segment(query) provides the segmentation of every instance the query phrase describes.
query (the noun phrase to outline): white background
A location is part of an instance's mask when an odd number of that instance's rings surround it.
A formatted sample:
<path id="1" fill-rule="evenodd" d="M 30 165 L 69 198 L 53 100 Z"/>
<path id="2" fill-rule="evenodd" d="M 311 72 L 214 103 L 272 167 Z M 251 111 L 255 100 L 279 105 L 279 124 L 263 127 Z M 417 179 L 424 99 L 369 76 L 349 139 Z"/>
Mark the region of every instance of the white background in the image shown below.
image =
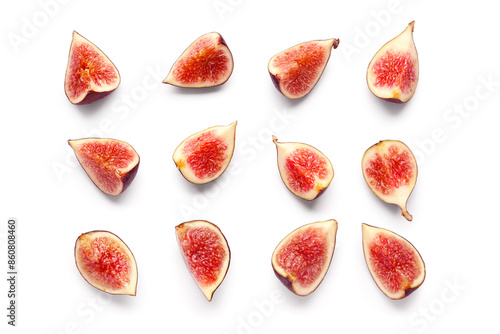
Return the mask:
<path id="1" fill-rule="evenodd" d="M 498 247 L 498 142 L 500 80 L 497 12 L 487 0 L 446 2 L 397 0 L 331 1 L 261 1 L 229 0 L 181 1 L 32 1 L 2 2 L 1 9 L 1 171 L 1 269 L 6 267 L 5 233 L 8 217 L 18 218 L 19 273 L 17 333 L 176 333 L 243 334 L 281 332 L 395 333 L 489 332 L 498 325 Z M 317 291 L 304 299 L 291 294 L 275 277 L 269 261 L 275 246 L 287 233 L 304 224 L 332 218 L 338 221 L 337 245 L 329 272 Z M 376 287 L 365 265 L 361 244 L 361 222 L 393 230 L 414 243 L 426 263 L 427 277 L 420 289 L 404 300 L 391 301 Z M 83 281 L 74 264 L 73 247 L 79 234 L 96 229 L 110 230 L 122 238 L 135 254 L 139 271 L 137 296 L 108 296 Z M 363 152 L 381 139 L 401 139 L 414 151 L 419 163 L 419 179 L 407 205 L 415 220 L 407 223 L 396 206 L 385 204 L 372 194 L 363 179 L 360 166 Z M 233 252 L 229 273 L 209 304 L 188 274 L 175 241 L 174 226 L 191 219 L 206 219 L 221 227 Z M 420 78 L 416 94 L 406 105 L 396 105 L 375 98 L 367 88 L 365 80 L 367 63 L 383 44 L 402 32 L 411 20 L 416 20 L 414 37 L 420 60 Z M 137 177 L 127 191 L 115 199 L 102 194 L 77 163 L 66 140 L 101 135 L 128 141 L 142 157 Z M 64 75 L 73 29 L 89 39 L 108 55 L 121 72 L 122 84 L 111 96 L 89 106 L 74 106 L 67 100 L 63 89 Z M 238 119 L 235 154 L 230 166 L 220 179 L 203 187 L 190 184 L 177 171 L 170 155 L 186 136 L 214 125 L 226 125 Z M 276 53 L 303 41 L 335 37 L 341 40 L 316 88 L 299 102 L 286 99 L 274 88 L 267 71 L 267 61 Z M 220 31 L 233 54 L 236 68 L 228 82 L 217 89 L 187 90 L 161 84 L 175 60 L 189 44 L 204 33 Z M 306 202 L 287 191 L 278 174 L 272 133 L 282 141 L 298 141 L 314 145 L 329 157 L 336 171 L 330 188 L 314 202 Z M 14 332 L 6 323 L 7 284 L 4 278 L 0 284 L 1 332 Z"/>

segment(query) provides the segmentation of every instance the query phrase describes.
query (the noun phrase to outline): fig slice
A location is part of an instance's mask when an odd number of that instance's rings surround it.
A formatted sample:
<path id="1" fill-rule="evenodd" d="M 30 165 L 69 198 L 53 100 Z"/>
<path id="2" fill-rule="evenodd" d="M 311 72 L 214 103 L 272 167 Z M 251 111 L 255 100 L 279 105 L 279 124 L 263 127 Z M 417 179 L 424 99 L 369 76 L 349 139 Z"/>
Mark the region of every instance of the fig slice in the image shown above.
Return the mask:
<path id="1" fill-rule="evenodd" d="M 320 78 L 329 60 L 332 47 L 335 49 L 339 46 L 339 39 L 329 39 L 325 40 L 317 40 L 300 43 L 277 54 L 271 58 L 268 64 L 268 70 L 274 85 L 284 96 L 290 99 L 298 99 L 303 97 L 309 93 L 314 87 Z"/>
<path id="2" fill-rule="evenodd" d="M 330 184 L 334 176 L 334 171 L 330 160 L 321 152 L 317 149 L 307 144 L 292 142 L 278 142 L 277 138 L 273 136 L 273 141 L 276 145 L 277 153 L 278 168 L 282 179 L 286 187 L 294 194 L 306 200 L 313 200 L 322 194 Z"/>
<path id="3" fill-rule="evenodd" d="M 223 37 L 218 32 L 211 32 L 200 37 L 193 42 L 182 54 L 173 65 L 169 73 L 162 83 L 165 83 L 180 87 L 198 88 L 218 86 L 223 84 L 228 80 L 232 73 L 234 65 L 232 55 Z"/>
<path id="4" fill-rule="evenodd" d="M 192 277 L 207 299 L 210 302 L 216 289 L 220 286 L 226 275 L 230 262 L 230 250 L 226 238 L 218 227 L 213 223 L 203 220 L 196 220 L 183 223 L 175 227 L 177 241 L 184 261 Z"/>
<path id="5" fill-rule="evenodd" d="M 395 140 L 383 140 L 367 149 L 362 159 L 362 169 L 364 178 L 368 185 L 375 195 L 385 202 L 398 205 L 402 209 L 402 214 L 409 222 L 413 219 L 412 215 L 406 210 L 407 201 L 414 188 L 417 179 L 418 169 L 414 155 L 408 147 L 403 142 Z"/>
<path id="6" fill-rule="evenodd" d="M 75 259 L 76 265 L 80 273 L 87 282 L 99 290 L 112 294 L 127 295 L 136 296 L 136 291 L 138 274 L 136 262 L 132 253 L 128 247 L 119 237 L 112 233 L 107 231 L 90 231 L 79 236 L 76 241 L 75 248 Z"/>
<path id="7" fill-rule="evenodd" d="M 392 299 L 401 299 L 406 297 L 416 290 L 423 283 L 426 274 L 425 265 L 418 251 L 408 240 L 393 232 L 385 229 L 372 226 L 362 223 L 363 248 L 365 260 L 369 270 L 375 282 L 382 292 L 388 297 Z"/>
<path id="8" fill-rule="evenodd" d="M 410 100 L 414 94 L 417 86 L 419 75 L 419 66 L 418 57 L 413 38 L 413 33 L 415 21 L 412 21 L 402 33 L 387 43 L 375 54 L 370 63 L 367 70 L 367 79 L 368 87 L 375 96 L 388 101 L 398 103 L 404 103 Z"/>
<path id="9" fill-rule="evenodd" d="M 235 141 L 235 133 L 237 121 L 225 126 L 214 126 L 196 133 L 185 139 L 176 149 L 173 154 L 173 159 L 177 167 L 186 180 L 195 184 L 204 184 L 212 181 L 219 177 L 225 170 L 230 162 L 234 151 Z"/>
<path id="10" fill-rule="evenodd" d="M 119 85 L 121 80 L 118 70 L 108 57 L 95 45 L 76 32 L 74 30 L 69 55 L 65 78 L 65 92 L 67 97 L 71 103 L 79 105 L 91 103 L 108 95 L 116 89 Z"/>
<path id="11" fill-rule="evenodd" d="M 324 278 L 329 268 L 334 252 L 338 225 L 336 220 L 329 220 L 307 224 L 296 229 L 286 236 L 278 245 L 274 251 L 272 257 L 272 265 L 275 273 L 279 280 L 291 291 L 299 296 L 307 296 L 316 290 Z"/>
<path id="12" fill-rule="evenodd" d="M 127 189 L 137 174 L 140 160 L 139 156 L 132 146 L 123 141 L 107 138 L 82 138 L 84 139 L 70 140 L 67 143 L 72 147 L 79 162 L 87 174 L 96 186 L 104 193 L 113 196 L 117 196 Z"/>

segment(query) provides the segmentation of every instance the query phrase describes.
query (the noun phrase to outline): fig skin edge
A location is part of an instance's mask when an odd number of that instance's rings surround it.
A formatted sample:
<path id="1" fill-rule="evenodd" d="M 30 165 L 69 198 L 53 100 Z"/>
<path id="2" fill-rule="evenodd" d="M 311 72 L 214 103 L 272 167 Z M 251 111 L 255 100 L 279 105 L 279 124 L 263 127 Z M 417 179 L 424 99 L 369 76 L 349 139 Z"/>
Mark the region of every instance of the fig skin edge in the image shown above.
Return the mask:
<path id="1" fill-rule="evenodd" d="M 423 275 L 422 280 L 420 284 L 414 287 L 410 287 L 403 291 L 405 293 L 399 298 L 394 298 L 388 295 L 383 289 L 379 287 L 379 285 L 372 274 L 370 268 L 368 264 L 368 260 L 364 251 L 364 240 L 362 240 L 362 245 L 363 253 L 366 265 L 372 279 L 376 285 L 381 291 L 383 294 L 392 300 L 400 300 L 404 299 L 414 292 L 422 285 L 425 280 L 426 276 L 426 268 L 425 263 L 421 255 L 416 247 L 409 241 L 405 238 L 398 234 L 389 230 L 371 225 L 362 222 L 362 231 L 363 229 L 363 224 L 370 228 L 379 229 L 383 231 L 388 231 L 396 235 L 408 243 L 412 248 L 422 263 L 422 267 Z"/>
<path id="2" fill-rule="evenodd" d="M 396 140 L 392 140 L 386 139 L 388 140 L 381 140 L 375 144 L 371 146 L 366 150 L 361 162 L 361 166 L 364 178 L 370 190 L 381 200 L 386 203 L 390 204 L 394 204 L 400 207 L 401 211 L 401 215 L 410 222 L 413 220 L 413 216 L 408 212 L 407 207 L 407 203 L 415 187 L 418 177 L 418 167 L 416 159 L 411 151 L 407 145 L 400 141 Z M 413 184 L 413 186 L 407 195 L 406 199 L 404 201 L 395 203 L 386 201 L 384 197 L 380 195 L 378 191 L 374 191 L 370 185 L 367 181 L 364 175 L 364 162 L 366 154 L 373 148 L 377 147 L 385 142 L 389 142 L 389 141 L 403 144 L 412 155 L 415 166 L 414 171 L 415 169 L 415 174 Z"/>
<path id="3" fill-rule="evenodd" d="M 419 77 L 420 71 L 419 72 L 418 52 L 415 46 L 413 39 L 413 35 L 415 23 L 415 19 L 408 24 L 408 25 L 402 32 L 392 39 L 384 44 L 376 53 L 368 65 L 367 70 L 366 80 L 369 90 L 378 98 L 385 101 L 397 104 L 404 104 L 410 101 L 415 93 L 418 86 Z M 418 68 L 417 79 L 415 89 L 410 97 L 405 101 L 403 101 L 397 98 L 385 98 L 378 95 L 373 92 L 371 88 L 371 84 L 368 77 L 370 67 L 374 60 L 378 55 L 381 49 L 387 45 L 391 43 L 402 35 L 406 33 L 409 28 L 411 28 L 412 40 L 415 51 L 415 58 L 417 62 L 417 70 Z"/>
<path id="4" fill-rule="evenodd" d="M 279 77 L 269 71 L 270 76 L 273 84 L 278 91 L 284 96 L 290 99 L 295 100 L 300 99 L 304 97 L 309 94 L 320 80 L 328 63 L 331 56 L 331 48 L 336 49 L 340 43 L 340 39 L 336 38 L 332 38 L 332 47 L 330 48 L 328 57 L 325 61 L 325 63 L 321 72 L 314 84 L 309 91 L 305 95 L 293 98 L 286 95 L 285 94 L 280 87 L 280 83 L 281 81 Z M 312 41 L 304 42 L 300 43 L 286 49 L 276 54 L 269 60 L 268 65 L 268 70 L 271 63 L 275 57 L 281 54 L 302 44 L 315 41 L 327 41 L 325 40 L 310 40 Z"/>
<path id="5" fill-rule="evenodd" d="M 139 272 L 137 267 L 137 263 L 135 257 L 133 253 L 125 242 L 119 237 L 115 234 L 109 231 L 103 230 L 94 230 L 84 233 L 80 234 L 75 243 L 74 250 L 74 260 L 78 271 L 85 281 L 91 286 L 98 290 L 111 295 L 123 295 L 136 296 L 139 276 Z M 119 240 L 128 250 L 132 258 L 133 263 L 135 268 L 135 273 L 136 279 L 134 285 L 134 291 L 128 294 L 119 293 L 115 293 L 108 291 L 103 290 L 95 285 L 89 281 L 87 279 L 80 270 L 78 264 L 76 252 L 77 252 L 77 248 L 78 242 L 81 236 L 89 234 L 94 233 L 100 233 L 109 234 L 113 236 Z"/>
<path id="6" fill-rule="evenodd" d="M 69 101 L 74 105 L 84 105 L 92 103 L 101 99 L 107 96 L 112 93 L 120 86 L 121 82 L 121 77 L 120 73 L 118 69 L 111 60 L 99 47 L 89 40 L 74 30 L 69 52 L 68 57 L 65 77 L 64 84 L 64 88 L 65 94 Z M 68 76 L 67 76 L 70 65 L 71 58 L 74 45 L 75 41 L 75 35 L 77 39 L 84 41 L 87 45 L 88 44 L 105 58 L 105 59 L 113 68 L 116 72 L 117 78 L 116 88 L 106 91 L 95 91 L 91 89 L 87 92 L 84 98 L 79 102 L 75 102 L 68 96 L 67 85 Z"/>

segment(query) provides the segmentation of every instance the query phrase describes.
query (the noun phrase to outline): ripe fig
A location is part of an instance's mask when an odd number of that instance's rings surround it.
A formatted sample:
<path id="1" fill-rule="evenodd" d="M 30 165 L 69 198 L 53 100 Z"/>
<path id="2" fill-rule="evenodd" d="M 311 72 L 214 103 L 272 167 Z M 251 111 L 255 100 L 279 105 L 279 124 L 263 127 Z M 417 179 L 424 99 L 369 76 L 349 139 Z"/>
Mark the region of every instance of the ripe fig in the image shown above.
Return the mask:
<path id="1" fill-rule="evenodd" d="M 339 44 L 339 39 L 329 39 L 327 40 L 317 40 L 306 42 L 296 45 L 277 54 L 270 59 L 268 66 L 269 72 L 274 85 L 285 97 L 292 99 L 297 99 L 305 96 L 312 90 L 320 78 L 327 64 L 330 57 L 332 46 L 335 50 Z"/>
<path id="2" fill-rule="evenodd" d="M 74 30 L 69 55 L 65 78 L 65 92 L 70 102 L 78 105 L 91 103 L 108 95 L 116 89 L 120 83 L 120 75 L 116 67 L 106 55 L 95 45 L 76 32 Z"/>
<path id="3" fill-rule="evenodd" d="M 235 133 L 237 121 L 225 126 L 215 126 L 196 133 L 185 139 L 176 149 L 173 154 L 173 159 L 177 167 L 186 180 L 195 184 L 204 184 L 212 181 L 219 177 L 225 170 L 230 162 L 234 151 L 235 141 Z"/>
<path id="4" fill-rule="evenodd" d="M 384 45 L 375 55 L 368 66 L 367 73 L 367 79 L 368 87 L 374 95 L 380 98 L 391 102 L 402 103 L 409 101 L 414 94 L 417 86 L 419 75 L 419 66 L 418 57 L 413 38 L 413 32 L 415 21 L 412 21 L 402 33 Z"/>
<path id="5" fill-rule="evenodd" d="M 222 85 L 228 80 L 232 73 L 234 65 L 232 55 L 225 41 L 220 34 L 216 32 L 212 32 L 204 35 L 195 40 L 182 54 L 173 65 L 168 75 L 164 80 L 163 83 L 169 84 L 180 87 L 188 87 L 193 88 L 210 87 Z"/>
<path id="6" fill-rule="evenodd" d="M 207 299 L 211 301 L 213 294 L 225 278 L 230 262 L 230 250 L 227 241 L 221 231 L 215 224 L 202 220 L 198 220 L 183 223 L 175 227 L 177 241 L 183 258 L 188 269 L 191 275 Z"/>
<path id="7" fill-rule="evenodd" d="M 136 292 L 138 273 L 135 259 L 132 253 L 125 243 L 113 233 L 106 231 L 92 231 L 80 235 L 76 241 L 75 248 L 75 259 L 76 265 L 80 273 L 87 282 L 99 290 L 112 294 L 130 295 L 135 296 Z"/>
<path id="8" fill-rule="evenodd" d="M 301 143 L 289 142 L 282 143 L 273 135 L 273 141 L 276 145 L 277 151 L 278 168 L 282 179 L 286 187 L 294 194 L 306 200 L 313 200 L 322 194 L 330 184 L 334 175 L 333 167 L 329 159 L 321 152 L 315 148 L 309 145 Z"/>
<path id="9" fill-rule="evenodd" d="M 392 299 L 400 299 L 404 298 L 420 287 L 425 278 L 425 265 L 419 253 L 411 243 L 399 235 L 391 231 L 385 229 L 372 226 L 366 224 L 362 224 L 363 248 L 365 259 L 369 270 L 375 282 L 382 292 L 388 297 Z"/>
<path id="10" fill-rule="evenodd" d="M 382 200 L 389 203 L 398 205 L 402 209 L 402 214 L 408 221 L 412 221 L 412 215 L 407 211 L 406 206 L 407 201 L 415 185 L 418 172 L 417 164 L 414 156 L 410 149 L 401 141 L 393 140 L 383 140 L 367 149 L 362 159 L 362 169 L 364 178 L 371 190 Z"/>
<path id="11" fill-rule="evenodd" d="M 305 296 L 315 291 L 324 278 L 329 268 L 334 252 L 338 225 L 335 219 L 326 221 L 311 223 L 298 228 L 286 236 L 277 246 L 272 256 L 272 265 L 275 273 L 279 280 L 291 291 L 297 295 L 301 296 Z"/>
<path id="12" fill-rule="evenodd" d="M 126 190 L 136 176 L 138 170 L 140 159 L 136 151 L 127 143 L 119 140 L 106 138 L 84 138 L 76 140 L 69 140 L 68 143 L 72 147 L 79 162 L 87 174 L 96 186 L 107 195 L 117 196 Z"/>

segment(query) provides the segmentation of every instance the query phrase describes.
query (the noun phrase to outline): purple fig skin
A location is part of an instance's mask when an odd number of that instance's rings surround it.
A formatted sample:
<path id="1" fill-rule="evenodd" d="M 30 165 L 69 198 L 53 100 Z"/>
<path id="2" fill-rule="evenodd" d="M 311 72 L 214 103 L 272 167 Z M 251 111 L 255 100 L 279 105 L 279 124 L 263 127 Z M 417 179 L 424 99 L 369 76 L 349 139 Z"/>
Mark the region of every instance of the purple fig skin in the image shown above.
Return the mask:
<path id="1" fill-rule="evenodd" d="M 139 167 L 140 161 L 139 161 L 136 166 L 122 177 L 121 180 L 123 184 L 122 193 L 128 188 L 136 176 Z"/>
<path id="2" fill-rule="evenodd" d="M 68 98 L 72 104 L 77 105 L 84 105 L 92 103 L 101 99 L 107 96 L 116 90 L 116 88 L 110 91 L 102 92 L 89 91 L 86 96 L 83 100 L 77 103 L 75 103 L 68 97 Z"/>

